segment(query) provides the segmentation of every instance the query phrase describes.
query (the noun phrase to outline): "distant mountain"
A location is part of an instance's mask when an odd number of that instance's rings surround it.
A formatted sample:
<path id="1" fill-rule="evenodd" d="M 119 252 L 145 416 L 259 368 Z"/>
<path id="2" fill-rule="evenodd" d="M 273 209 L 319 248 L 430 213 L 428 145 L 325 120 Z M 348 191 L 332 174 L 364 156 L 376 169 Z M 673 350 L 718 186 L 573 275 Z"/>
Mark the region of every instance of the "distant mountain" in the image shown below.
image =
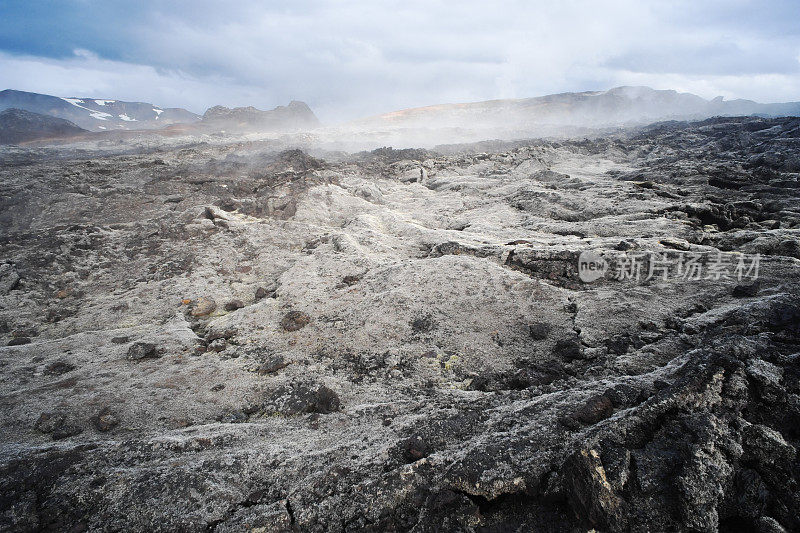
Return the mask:
<path id="1" fill-rule="evenodd" d="M 762 104 L 747 100 L 726 101 L 721 97 L 710 100 L 688 93 L 680 93 L 673 90 L 657 90 L 647 87 L 619 87 L 606 91 L 557 94 L 533 98 L 497 100 L 472 103 L 435 105 L 392 112 L 354 122 L 353 126 L 370 129 L 379 128 L 448 128 L 522 130 L 532 130 L 547 126 L 601 127 L 643 124 L 664 120 L 691 120 L 719 116 L 759 115 L 766 116 L 787 116 L 800 115 L 800 102 Z"/>
<path id="2" fill-rule="evenodd" d="M 0 144 L 13 144 L 40 139 L 48 139 L 72 136 L 88 132 L 67 120 L 14 108 L 0 111 Z"/>
<path id="3" fill-rule="evenodd" d="M 223 106 L 215 106 L 207 110 L 202 118 L 202 125 L 217 129 L 224 129 L 234 131 L 293 131 L 313 128 L 319 126 L 319 121 L 307 104 L 299 101 L 292 101 L 286 106 L 279 106 L 271 110 L 263 111 L 251 106 L 247 107 L 228 108 Z"/>
<path id="4" fill-rule="evenodd" d="M 65 119 L 87 130 L 99 131 L 146 129 L 154 129 L 177 123 L 189 123 L 198 121 L 200 116 L 181 108 L 164 108 L 147 103 L 88 98 L 67 98 L 8 89 L 0 92 L 0 110 L 11 108 L 21 109 L 40 114 Z"/>

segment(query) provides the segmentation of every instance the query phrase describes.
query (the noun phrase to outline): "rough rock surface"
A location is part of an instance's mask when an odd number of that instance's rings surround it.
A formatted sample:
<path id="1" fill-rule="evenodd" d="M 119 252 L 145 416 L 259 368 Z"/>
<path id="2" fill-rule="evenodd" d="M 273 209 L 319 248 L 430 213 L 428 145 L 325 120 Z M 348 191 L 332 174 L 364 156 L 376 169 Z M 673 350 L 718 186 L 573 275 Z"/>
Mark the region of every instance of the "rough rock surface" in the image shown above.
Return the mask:
<path id="1" fill-rule="evenodd" d="M 611 137 L 580 141 L 533 141 L 406 151 L 382 150 L 357 155 L 270 151 L 268 144 L 240 142 L 167 146 L 156 154 L 133 147 L 124 153 L 16 150 L 0 171 L 0 332 L 6 341 L 27 337 L 30 343 L 0 346 L 0 529 L 12 531 L 587 531 L 799 531 L 800 467 L 800 191 L 800 119 L 733 119 L 659 125 Z M 589 249 L 614 262 L 626 253 L 691 251 L 707 258 L 760 253 L 759 285 L 731 276 L 580 281 L 577 258 Z"/>

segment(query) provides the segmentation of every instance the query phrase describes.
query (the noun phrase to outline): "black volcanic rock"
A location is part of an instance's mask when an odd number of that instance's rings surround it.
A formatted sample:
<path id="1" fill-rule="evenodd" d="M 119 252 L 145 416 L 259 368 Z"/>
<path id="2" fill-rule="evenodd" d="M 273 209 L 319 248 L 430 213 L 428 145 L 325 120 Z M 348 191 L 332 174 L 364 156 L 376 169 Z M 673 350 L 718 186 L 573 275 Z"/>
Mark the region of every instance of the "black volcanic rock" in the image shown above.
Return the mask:
<path id="1" fill-rule="evenodd" d="M 790 159 L 800 152 L 800 118 L 716 118 L 700 122 L 664 123 L 592 138 L 495 141 L 425 150 L 382 149 L 356 155 L 329 151 L 310 136 L 288 151 L 278 135 L 265 141 L 188 138 L 174 142 L 164 136 L 119 135 L 119 141 L 0 149 L 0 397 L 7 407 L 0 410 L 0 531 L 328 531 L 502 532 L 509 531 L 800 531 L 800 262 L 800 190 Z M 607 261 L 606 275 L 591 282 L 578 280 L 580 253 L 591 250 Z M 248 306 L 234 312 L 218 312 L 236 297 Z M 27 346 L 5 346 L 22 337 L 33 339 Z M 423 169 L 424 183 L 404 181 Z"/>
<path id="2" fill-rule="evenodd" d="M 0 144 L 12 144 L 40 139 L 64 137 L 85 133 L 87 131 L 66 120 L 14 108 L 0 112 Z"/>
<path id="3" fill-rule="evenodd" d="M 163 108 L 149 103 L 137 102 L 129 102 L 118 100 L 75 97 L 66 98 L 36 93 L 8 89 L 0 92 L 0 110 L 14 108 L 68 120 L 82 128 L 95 131 L 154 129 L 178 123 L 191 123 L 199 120 L 199 116 L 181 108 Z"/>
<path id="4" fill-rule="evenodd" d="M 213 127 L 239 131 L 245 130 L 250 131 L 291 131 L 312 128 L 319 125 L 319 121 L 307 104 L 299 101 L 291 101 L 288 106 L 280 106 L 268 111 L 263 111 L 251 106 L 245 107 L 228 108 L 223 106 L 214 106 L 206 111 L 202 119 L 204 125 Z"/>

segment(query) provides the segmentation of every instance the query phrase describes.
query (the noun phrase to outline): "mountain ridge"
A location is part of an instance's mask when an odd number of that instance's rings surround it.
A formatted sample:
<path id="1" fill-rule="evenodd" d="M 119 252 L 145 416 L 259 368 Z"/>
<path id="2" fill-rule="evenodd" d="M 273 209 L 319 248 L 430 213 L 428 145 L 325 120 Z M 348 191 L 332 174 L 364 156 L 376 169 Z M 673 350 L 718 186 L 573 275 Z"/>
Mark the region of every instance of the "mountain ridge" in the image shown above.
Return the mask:
<path id="1" fill-rule="evenodd" d="M 133 102 L 111 99 L 76 97 L 62 97 L 39 93 L 7 89 L 0 92 L 0 110 L 14 108 L 67 120 L 86 130 L 98 132 L 102 131 L 125 130 L 156 129 L 178 123 L 191 123 L 200 120 L 200 116 L 182 108 L 165 108 L 145 102 Z"/>
<path id="2" fill-rule="evenodd" d="M 697 95 L 670 90 L 658 90 L 642 86 L 622 86 L 603 91 L 568 92 L 525 98 L 488 100 L 475 102 L 440 104 L 403 109 L 352 121 L 350 125 L 357 127 L 381 127 L 424 128 L 434 123 L 437 128 L 458 127 L 470 128 L 481 127 L 523 128 L 538 125 L 587 126 L 595 127 L 640 125 L 661 120 L 682 119 L 698 120 L 715 116 L 738 116 L 757 115 L 770 117 L 800 114 L 800 102 L 770 103 L 764 104 L 745 99 L 725 100 L 721 97 L 707 100 Z"/>
<path id="3" fill-rule="evenodd" d="M 15 108 L 8 108 L 0 112 L 0 144 L 13 144 L 35 140 L 55 138 L 84 134 L 88 131 L 67 120 Z"/>

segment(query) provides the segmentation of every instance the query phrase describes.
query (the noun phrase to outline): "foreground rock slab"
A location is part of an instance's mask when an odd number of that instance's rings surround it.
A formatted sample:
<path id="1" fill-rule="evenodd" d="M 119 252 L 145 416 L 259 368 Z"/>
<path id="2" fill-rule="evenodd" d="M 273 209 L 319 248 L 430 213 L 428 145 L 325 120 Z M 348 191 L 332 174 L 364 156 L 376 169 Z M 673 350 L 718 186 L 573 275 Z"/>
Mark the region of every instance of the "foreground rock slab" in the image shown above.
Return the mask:
<path id="1" fill-rule="evenodd" d="M 590 140 L 496 142 L 422 150 L 380 150 L 355 154 L 324 151 L 309 141 L 301 150 L 242 139 L 166 144 L 153 153 L 145 146 L 2 149 L 0 252 L 0 530 L 17 531 L 720 531 L 798 531 L 800 502 L 800 197 L 800 119 L 726 118 L 693 123 L 671 122 Z M 580 257 L 598 274 L 587 283 Z"/>

